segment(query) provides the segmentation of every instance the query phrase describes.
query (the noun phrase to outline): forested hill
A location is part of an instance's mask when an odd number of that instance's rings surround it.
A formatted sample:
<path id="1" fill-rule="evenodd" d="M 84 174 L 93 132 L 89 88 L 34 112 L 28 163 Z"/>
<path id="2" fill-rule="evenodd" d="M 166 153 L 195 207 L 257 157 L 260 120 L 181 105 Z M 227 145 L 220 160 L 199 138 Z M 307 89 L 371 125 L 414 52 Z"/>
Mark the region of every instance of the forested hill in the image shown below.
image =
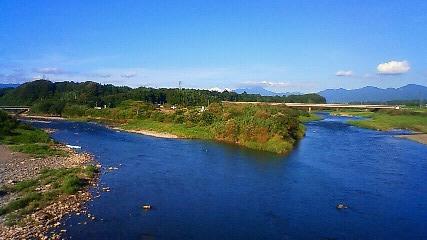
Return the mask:
<path id="1" fill-rule="evenodd" d="M 294 95 L 283 97 L 262 96 L 257 94 L 239 94 L 232 92 L 219 92 L 206 90 L 188 89 L 178 89 L 162 88 L 158 89 L 142 87 L 133 89 L 129 87 L 120 87 L 112 85 L 104 85 L 93 82 L 85 82 L 81 83 L 71 82 L 51 82 L 47 80 L 38 80 L 26 83 L 14 89 L 8 89 L 0 92 L 0 105 L 31 105 L 44 103 L 45 104 L 61 105 L 72 104 L 86 105 L 90 107 L 101 106 L 115 107 L 125 100 L 133 100 L 164 104 L 165 103 L 187 106 L 206 105 L 210 102 L 227 101 L 253 101 L 276 102 L 302 102 L 321 103 L 325 102 L 325 98 L 316 94 Z"/>

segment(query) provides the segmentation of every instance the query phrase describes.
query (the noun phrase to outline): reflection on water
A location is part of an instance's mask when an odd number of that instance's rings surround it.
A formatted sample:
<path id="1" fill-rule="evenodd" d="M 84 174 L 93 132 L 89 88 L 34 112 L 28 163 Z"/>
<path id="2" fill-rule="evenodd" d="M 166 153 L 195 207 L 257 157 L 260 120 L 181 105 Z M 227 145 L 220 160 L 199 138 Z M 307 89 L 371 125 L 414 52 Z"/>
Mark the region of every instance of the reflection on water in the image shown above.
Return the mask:
<path id="1" fill-rule="evenodd" d="M 114 131 L 95 124 L 63 122 L 34 123 L 59 130 L 52 136 L 63 143 L 82 147 L 82 151 L 93 153 L 104 167 L 119 166 L 119 170 L 102 174 L 100 181 L 102 186 L 108 186 L 112 189 L 88 204 L 88 210 L 97 217 L 97 221 L 89 221 L 82 216 L 73 215 L 64 222 L 67 229 L 66 236 L 78 239 L 281 239 L 427 239 L 427 147 L 414 142 L 393 137 L 394 133 L 372 131 L 351 126 L 344 122 L 349 118 L 324 115 L 325 120 L 308 123 L 306 136 L 289 156 L 281 156 L 248 150 L 234 146 L 207 141 L 162 139 Z M 344 210 L 337 210 L 335 205 L 342 202 L 350 207 Z M 142 205 L 147 203 L 153 205 L 153 210 L 147 211 L 142 210 Z"/>

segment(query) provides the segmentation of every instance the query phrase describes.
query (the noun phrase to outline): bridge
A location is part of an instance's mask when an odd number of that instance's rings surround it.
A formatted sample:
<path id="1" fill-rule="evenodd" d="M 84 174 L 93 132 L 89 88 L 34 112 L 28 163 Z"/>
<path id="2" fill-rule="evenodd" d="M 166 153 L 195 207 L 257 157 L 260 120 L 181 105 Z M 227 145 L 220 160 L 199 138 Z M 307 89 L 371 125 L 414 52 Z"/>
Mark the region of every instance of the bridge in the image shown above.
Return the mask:
<path id="1" fill-rule="evenodd" d="M 293 108 L 307 108 L 310 113 L 312 109 L 365 109 L 369 110 L 390 109 L 399 109 L 399 106 L 385 105 L 369 105 L 359 104 L 361 105 L 355 104 L 324 104 L 302 103 L 280 103 L 258 102 L 237 102 L 223 101 L 223 103 L 236 104 L 263 104 L 275 106 L 285 105 L 285 106 Z"/>
<path id="2" fill-rule="evenodd" d="M 11 112 L 15 114 L 20 114 L 25 113 L 29 111 L 30 111 L 30 107 L 28 106 L 0 106 L 0 110 L 5 110 L 3 111 Z"/>

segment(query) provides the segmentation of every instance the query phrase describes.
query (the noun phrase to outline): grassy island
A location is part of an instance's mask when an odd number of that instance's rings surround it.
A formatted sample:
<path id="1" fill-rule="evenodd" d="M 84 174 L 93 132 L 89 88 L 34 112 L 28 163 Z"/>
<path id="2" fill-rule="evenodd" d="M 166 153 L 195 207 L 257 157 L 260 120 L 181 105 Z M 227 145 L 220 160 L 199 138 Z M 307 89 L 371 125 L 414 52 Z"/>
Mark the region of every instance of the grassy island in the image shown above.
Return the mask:
<path id="1" fill-rule="evenodd" d="M 304 126 L 299 118 L 302 113 L 284 106 L 254 105 L 238 105 L 230 103 L 213 103 L 206 107 L 188 107 L 176 108 L 167 104 L 160 107 L 152 104 L 136 101 L 124 101 L 117 108 L 96 109 L 86 108 L 86 109 L 76 106 L 64 109 L 64 117 L 99 121 L 115 125 L 124 130 L 144 130 L 172 134 L 181 138 L 207 139 L 220 141 L 239 145 L 253 149 L 267 151 L 280 154 L 288 153 L 296 142 L 304 136 Z"/>
<path id="2" fill-rule="evenodd" d="M 380 110 L 376 112 L 353 111 L 349 112 L 337 112 L 333 114 L 343 115 L 358 116 L 367 117 L 364 119 L 347 121 L 351 124 L 356 126 L 361 127 L 379 130 L 404 129 L 420 132 L 427 133 L 427 110 L 419 109 L 402 109 L 398 110 Z"/>

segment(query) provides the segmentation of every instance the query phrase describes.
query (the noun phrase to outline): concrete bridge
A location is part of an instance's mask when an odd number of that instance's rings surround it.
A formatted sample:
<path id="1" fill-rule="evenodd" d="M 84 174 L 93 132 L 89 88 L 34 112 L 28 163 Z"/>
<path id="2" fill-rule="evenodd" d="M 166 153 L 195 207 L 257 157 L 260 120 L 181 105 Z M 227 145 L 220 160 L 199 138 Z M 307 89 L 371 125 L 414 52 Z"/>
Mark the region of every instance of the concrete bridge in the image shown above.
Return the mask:
<path id="1" fill-rule="evenodd" d="M 366 105 L 360 104 L 362 105 L 354 104 L 325 104 L 303 103 L 280 103 L 258 102 L 237 102 L 223 101 L 223 103 L 236 104 L 265 104 L 275 106 L 285 105 L 285 106 L 293 108 L 301 108 L 308 109 L 309 113 L 312 109 L 365 109 L 369 110 L 390 109 L 399 109 L 399 106 L 385 105 Z"/>
<path id="2" fill-rule="evenodd" d="M 30 107 L 28 106 L 0 106 L 0 110 L 5 110 L 3 111 L 11 112 L 15 114 L 20 114 L 30 111 Z"/>

